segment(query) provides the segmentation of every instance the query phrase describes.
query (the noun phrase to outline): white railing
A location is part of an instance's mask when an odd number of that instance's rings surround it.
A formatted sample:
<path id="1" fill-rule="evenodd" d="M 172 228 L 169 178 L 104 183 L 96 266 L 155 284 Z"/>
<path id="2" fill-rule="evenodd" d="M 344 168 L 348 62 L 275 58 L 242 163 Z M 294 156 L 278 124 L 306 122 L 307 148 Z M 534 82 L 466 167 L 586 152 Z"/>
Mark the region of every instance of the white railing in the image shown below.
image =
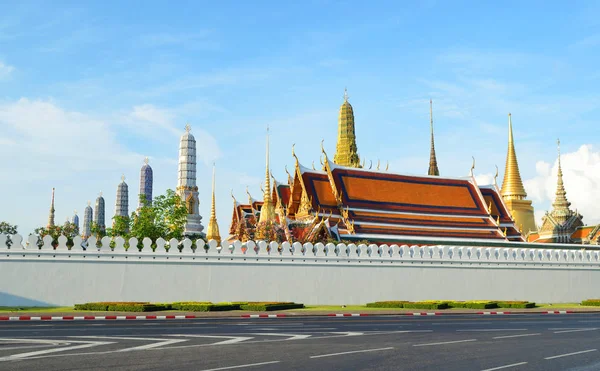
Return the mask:
<path id="1" fill-rule="evenodd" d="M 52 237 L 46 235 L 42 240 L 42 246 L 38 247 L 38 236 L 30 235 L 26 241 L 19 235 L 10 236 L 10 244 L 6 235 L 0 234 L 0 260 L 15 258 L 76 258 L 90 255 L 123 258 L 135 256 L 140 258 L 132 261 L 154 259 L 167 260 L 177 255 L 181 259 L 204 257 L 219 260 L 229 257 L 233 260 L 242 260 L 279 261 L 348 263 L 365 261 L 372 262 L 439 264 L 445 263 L 477 266 L 482 265 L 530 264 L 536 266 L 573 266 L 600 267 L 600 250 L 583 250 L 457 246 L 442 246 L 392 245 L 328 243 L 324 244 L 255 241 L 239 242 L 223 242 L 221 247 L 214 239 L 206 243 L 202 239 L 194 242 L 187 238 L 183 240 L 171 239 L 167 241 L 161 238 L 157 239 L 154 245 L 152 239 L 144 238 L 141 242 L 141 248 L 137 248 L 139 241 L 136 237 L 130 239 L 103 237 L 99 242 L 94 236 L 85 241 L 80 237 L 74 237 L 72 248 L 67 245 L 68 239 L 64 236 L 59 237 L 55 249 Z"/>

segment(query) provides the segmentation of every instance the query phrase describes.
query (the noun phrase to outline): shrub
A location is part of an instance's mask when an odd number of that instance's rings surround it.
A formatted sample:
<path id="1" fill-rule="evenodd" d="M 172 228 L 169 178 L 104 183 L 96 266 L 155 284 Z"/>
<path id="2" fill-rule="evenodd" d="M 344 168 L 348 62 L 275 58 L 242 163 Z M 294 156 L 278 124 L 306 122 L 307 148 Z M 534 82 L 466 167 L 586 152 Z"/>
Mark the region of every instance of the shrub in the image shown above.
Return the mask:
<path id="1" fill-rule="evenodd" d="M 581 305 L 586 306 L 600 306 L 600 299 L 589 299 L 581 302 Z"/>
<path id="2" fill-rule="evenodd" d="M 533 308 L 537 305 L 533 302 L 521 301 L 500 301 L 497 303 L 499 308 Z"/>
<path id="3" fill-rule="evenodd" d="M 404 308 L 404 304 L 410 302 L 406 301 L 381 301 L 379 302 L 368 303 L 367 302 L 366 307 L 375 308 Z"/>
<path id="4" fill-rule="evenodd" d="M 253 311 L 269 311 L 280 310 L 295 309 L 304 308 L 305 305 L 291 302 L 248 302 L 240 304 L 240 309 L 244 310 Z"/>
<path id="5" fill-rule="evenodd" d="M 409 309 L 446 309 L 449 307 L 447 302 L 409 302 L 403 304 L 403 307 Z"/>
<path id="6" fill-rule="evenodd" d="M 113 311 L 136 312 L 144 312 L 166 310 L 170 309 L 170 306 L 161 304 L 151 304 L 147 302 L 97 302 L 93 303 L 76 304 L 73 309 L 77 310 L 100 311 Z"/>

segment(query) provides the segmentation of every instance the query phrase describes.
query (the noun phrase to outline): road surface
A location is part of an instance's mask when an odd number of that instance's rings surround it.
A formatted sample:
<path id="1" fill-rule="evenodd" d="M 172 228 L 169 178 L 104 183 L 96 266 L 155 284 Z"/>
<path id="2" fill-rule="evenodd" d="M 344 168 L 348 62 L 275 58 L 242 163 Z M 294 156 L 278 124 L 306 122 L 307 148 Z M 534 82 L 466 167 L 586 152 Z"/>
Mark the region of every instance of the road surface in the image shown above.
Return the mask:
<path id="1" fill-rule="evenodd" d="M 578 370 L 600 370 L 600 314 L 576 314 L 554 315 L 527 314 L 523 315 L 449 315 L 416 317 L 400 316 L 336 317 L 307 317 L 174 320 L 160 321 L 153 320 L 37 322 L 0 322 L 0 370 L 20 371 L 85 370 L 129 371 L 134 370 L 191 370 L 195 371 L 240 370 L 462 370 Z"/>

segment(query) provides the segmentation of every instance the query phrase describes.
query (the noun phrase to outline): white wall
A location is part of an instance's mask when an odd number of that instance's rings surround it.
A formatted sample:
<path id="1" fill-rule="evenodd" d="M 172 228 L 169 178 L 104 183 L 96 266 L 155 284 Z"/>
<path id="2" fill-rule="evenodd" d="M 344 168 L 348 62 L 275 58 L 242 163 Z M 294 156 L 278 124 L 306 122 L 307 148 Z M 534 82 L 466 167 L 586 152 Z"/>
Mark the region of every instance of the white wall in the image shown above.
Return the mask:
<path id="1" fill-rule="evenodd" d="M 67 250 L 64 239 L 55 251 L 48 242 L 41 250 L 31 242 L 25 249 L 18 235 L 10 250 L 4 244 L 5 236 L 0 236 L 0 306 L 25 305 L 65 305 L 93 301 L 146 301 L 159 302 L 182 301 L 292 301 L 308 304 L 360 304 L 382 300 L 426 300 L 435 299 L 474 300 L 478 299 L 525 300 L 540 302 L 576 302 L 590 298 L 600 298 L 600 255 L 599 251 L 459 247 L 441 246 L 436 247 L 328 245 L 306 245 L 294 244 L 294 252 L 286 242 L 281 255 L 274 244 L 270 254 L 262 242 L 256 251 L 251 246 L 244 254 L 241 243 L 220 250 L 212 240 L 206 252 L 203 244 L 193 252 L 190 241 L 186 239 L 182 253 L 175 248 L 178 242 L 172 239 L 170 253 L 164 249 L 165 241 L 159 240 L 156 253 L 149 250 L 149 239 L 141 252 L 125 251 L 121 239 L 113 252 L 108 246 L 109 239 L 105 238 L 100 249 L 83 250 L 77 240 L 74 249 Z"/>

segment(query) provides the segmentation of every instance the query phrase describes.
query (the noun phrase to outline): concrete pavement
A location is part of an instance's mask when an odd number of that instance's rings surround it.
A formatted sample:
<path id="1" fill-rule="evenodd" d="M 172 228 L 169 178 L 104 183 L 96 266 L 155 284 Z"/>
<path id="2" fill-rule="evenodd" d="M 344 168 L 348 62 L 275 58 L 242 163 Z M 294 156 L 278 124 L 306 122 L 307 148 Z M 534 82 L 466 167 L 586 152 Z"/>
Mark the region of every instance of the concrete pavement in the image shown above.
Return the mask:
<path id="1" fill-rule="evenodd" d="M 420 370 L 600 370 L 600 314 L 576 314 L 554 315 L 523 314 L 503 316 L 486 316 L 466 315 L 410 317 L 404 316 L 253 318 L 245 319 L 205 318 L 196 320 L 81 322 L 0 322 L 0 370 L 20 371 L 41 370 L 227 370 Z"/>

